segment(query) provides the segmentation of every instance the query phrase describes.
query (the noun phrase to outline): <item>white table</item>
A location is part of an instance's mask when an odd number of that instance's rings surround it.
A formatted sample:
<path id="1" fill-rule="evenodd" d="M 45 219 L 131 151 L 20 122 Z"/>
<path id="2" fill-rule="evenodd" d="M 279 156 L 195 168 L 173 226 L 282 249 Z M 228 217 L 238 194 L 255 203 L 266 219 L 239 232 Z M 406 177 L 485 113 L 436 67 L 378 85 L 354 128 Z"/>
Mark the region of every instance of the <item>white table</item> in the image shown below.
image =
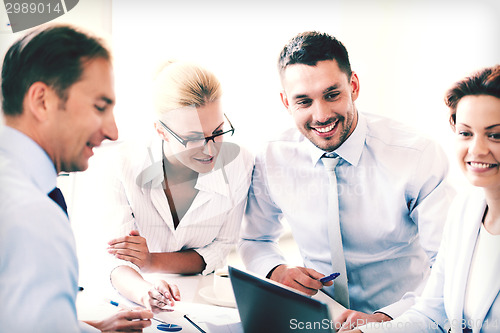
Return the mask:
<path id="1" fill-rule="evenodd" d="M 202 328 L 207 332 L 214 333 L 243 333 L 239 320 L 239 316 L 236 308 L 216 306 L 209 303 L 200 295 L 200 289 L 213 286 L 213 273 L 207 276 L 197 275 L 185 276 L 170 274 L 147 274 L 143 277 L 151 281 L 156 278 L 161 278 L 172 284 L 175 284 L 180 288 L 182 302 L 177 302 L 175 311 L 156 314 L 155 317 L 169 323 L 181 325 L 182 327 L 181 333 L 201 333 L 182 316 L 186 314 Z M 120 310 L 106 301 L 112 300 L 122 305 L 129 306 L 134 305 L 125 299 L 109 285 L 94 287 L 90 286 L 79 293 L 77 300 L 77 305 L 78 315 L 80 320 L 97 320 L 105 318 Z M 162 332 L 156 328 L 159 322 L 153 320 L 151 326 L 144 330 L 144 332 Z"/>
<path id="2" fill-rule="evenodd" d="M 183 326 L 180 333 L 201 333 L 183 317 L 184 313 L 208 333 L 243 333 L 238 313 L 236 308 L 224 307 L 213 305 L 206 301 L 200 294 L 200 290 L 213 285 L 213 274 L 206 276 L 198 275 L 184 276 L 173 274 L 144 274 L 145 278 L 150 281 L 160 278 L 179 287 L 182 301 L 176 304 L 177 311 L 171 312 L 163 312 L 154 316 L 166 322 Z M 117 307 L 111 305 L 105 300 L 112 300 L 128 306 L 133 304 L 125 299 L 109 285 L 94 289 L 90 287 L 79 293 L 77 300 L 77 307 L 80 320 L 90 319 L 95 320 L 102 319 L 109 316 L 118 311 Z M 329 304 L 332 319 L 345 308 L 320 291 L 314 298 Z M 144 330 L 144 332 L 161 332 L 156 328 L 159 323 L 153 320 L 151 326 Z"/>

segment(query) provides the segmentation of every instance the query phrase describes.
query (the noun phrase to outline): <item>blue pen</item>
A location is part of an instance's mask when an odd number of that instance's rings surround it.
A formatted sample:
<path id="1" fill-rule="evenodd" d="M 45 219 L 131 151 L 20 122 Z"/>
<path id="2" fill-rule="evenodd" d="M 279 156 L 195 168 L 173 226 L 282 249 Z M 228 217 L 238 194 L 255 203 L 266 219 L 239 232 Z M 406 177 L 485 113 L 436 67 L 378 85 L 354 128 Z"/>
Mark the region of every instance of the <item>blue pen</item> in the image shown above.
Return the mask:
<path id="1" fill-rule="evenodd" d="M 321 283 L 325 283 L 333 280 L 337 278 L 340 274 L 341 273 L 333 273 L 329 275 L 324 277 L 319 280 Z"/>
<path id="2" fill-rule="evenodd" d="M 163 321 L 154 317 L 152 319 L 161 323 L 162 324 L 157 325 L 157 329 L 162 331 L 175 332 L 182 330 L 182 326 L 174 324 L 170 324 Z M 131 309 L 127 307 L 119 304 L 119 303 L 109 299 L 109 303 L 114 306 L 119 307 L 123 309 Z"/>

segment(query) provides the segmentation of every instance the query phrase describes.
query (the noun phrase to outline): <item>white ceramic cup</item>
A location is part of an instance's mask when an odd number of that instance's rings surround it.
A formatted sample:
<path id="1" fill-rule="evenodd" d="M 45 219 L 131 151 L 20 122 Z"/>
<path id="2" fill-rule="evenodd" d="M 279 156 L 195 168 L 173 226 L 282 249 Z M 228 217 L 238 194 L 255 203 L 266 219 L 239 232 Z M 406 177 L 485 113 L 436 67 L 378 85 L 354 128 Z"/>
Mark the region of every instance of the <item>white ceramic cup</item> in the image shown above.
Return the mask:
<path id="1" fill-rule="evenodd" d="M 216 297 L 222 300 L 231 301 L 235 300 L 233 291 L 227 267 L 226 268 L 222 268 L 215 270 L 213 284 L 213 290 Z"/>

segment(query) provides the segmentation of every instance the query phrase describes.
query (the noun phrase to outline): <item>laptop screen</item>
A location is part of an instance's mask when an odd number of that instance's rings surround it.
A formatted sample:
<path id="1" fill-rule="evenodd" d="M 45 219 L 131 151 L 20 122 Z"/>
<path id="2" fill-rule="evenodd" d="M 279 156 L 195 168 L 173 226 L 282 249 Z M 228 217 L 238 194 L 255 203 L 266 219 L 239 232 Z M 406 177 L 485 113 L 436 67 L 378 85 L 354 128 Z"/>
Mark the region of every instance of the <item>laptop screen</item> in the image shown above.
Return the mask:
<path id="1" fill-rule="evenodd" d="M 272 281 L 230 266 L 229 273 L 242 325 L 245 333 L 280 332 L 335 332 L 334 325 L 327 305 L 306 295 Z"/>

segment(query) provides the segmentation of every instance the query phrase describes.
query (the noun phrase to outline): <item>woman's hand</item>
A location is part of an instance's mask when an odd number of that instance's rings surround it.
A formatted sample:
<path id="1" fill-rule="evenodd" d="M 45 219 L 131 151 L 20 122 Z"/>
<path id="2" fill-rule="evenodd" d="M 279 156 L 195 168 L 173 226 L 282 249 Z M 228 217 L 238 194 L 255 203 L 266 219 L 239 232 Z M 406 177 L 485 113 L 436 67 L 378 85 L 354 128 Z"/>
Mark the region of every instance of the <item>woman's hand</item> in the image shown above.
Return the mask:
<path id="1" fill-rule="evenodd" d="M 372 314 L 368 314 L 352 310 L 346 309 L 341 314 L 334 318 L 335 326 L 338 332 L 351 332 L 350 330 L 354 330 L 353 332 L 360 332 L 354 329 L 358 326 L 365 325 L 371 322 L 379 322 L 390 321 L 393 319 L 386 314 L 379 312 Z"/>
<path id="2" fill-rule="evenodd" d="M 152 272 L 152 255 L 149 251 L 147 244 L 146 239 L 140 235 L 138 230 L 132 230 L 128 236 L 121 237 L 111 240 L 108 244 L 108 252 L 116 257 L 116 258 L 128 261 L 136 265 L 143 272 Z"/>
<path id="3" fill-rule="evenodd" d="M 152 286 L 150 290 L 142 298 L 142 304 L 148 309 L 156 313 L 167 310 L 167 311 L 171 311 L 170 307 L 174 307 L 175 301 L 180 301 L 181 298 L 179 290 L 176 285 L 170 284 L 163 280 L 157 280 Z"/>
<path id="4" fill-rule="evenodd" d="M 153 314 L 151 311 L 140 308 L 136 308 L 134 309 L 124 309 L 119 311 L 110 317 L 103 320 L 97 321 L 85 321 L 90 325 L 98 329 L 103 332 L 142 332 L 144 327 L 145 328 L 151 325 L 151 318 L 153 318 Z"/>

